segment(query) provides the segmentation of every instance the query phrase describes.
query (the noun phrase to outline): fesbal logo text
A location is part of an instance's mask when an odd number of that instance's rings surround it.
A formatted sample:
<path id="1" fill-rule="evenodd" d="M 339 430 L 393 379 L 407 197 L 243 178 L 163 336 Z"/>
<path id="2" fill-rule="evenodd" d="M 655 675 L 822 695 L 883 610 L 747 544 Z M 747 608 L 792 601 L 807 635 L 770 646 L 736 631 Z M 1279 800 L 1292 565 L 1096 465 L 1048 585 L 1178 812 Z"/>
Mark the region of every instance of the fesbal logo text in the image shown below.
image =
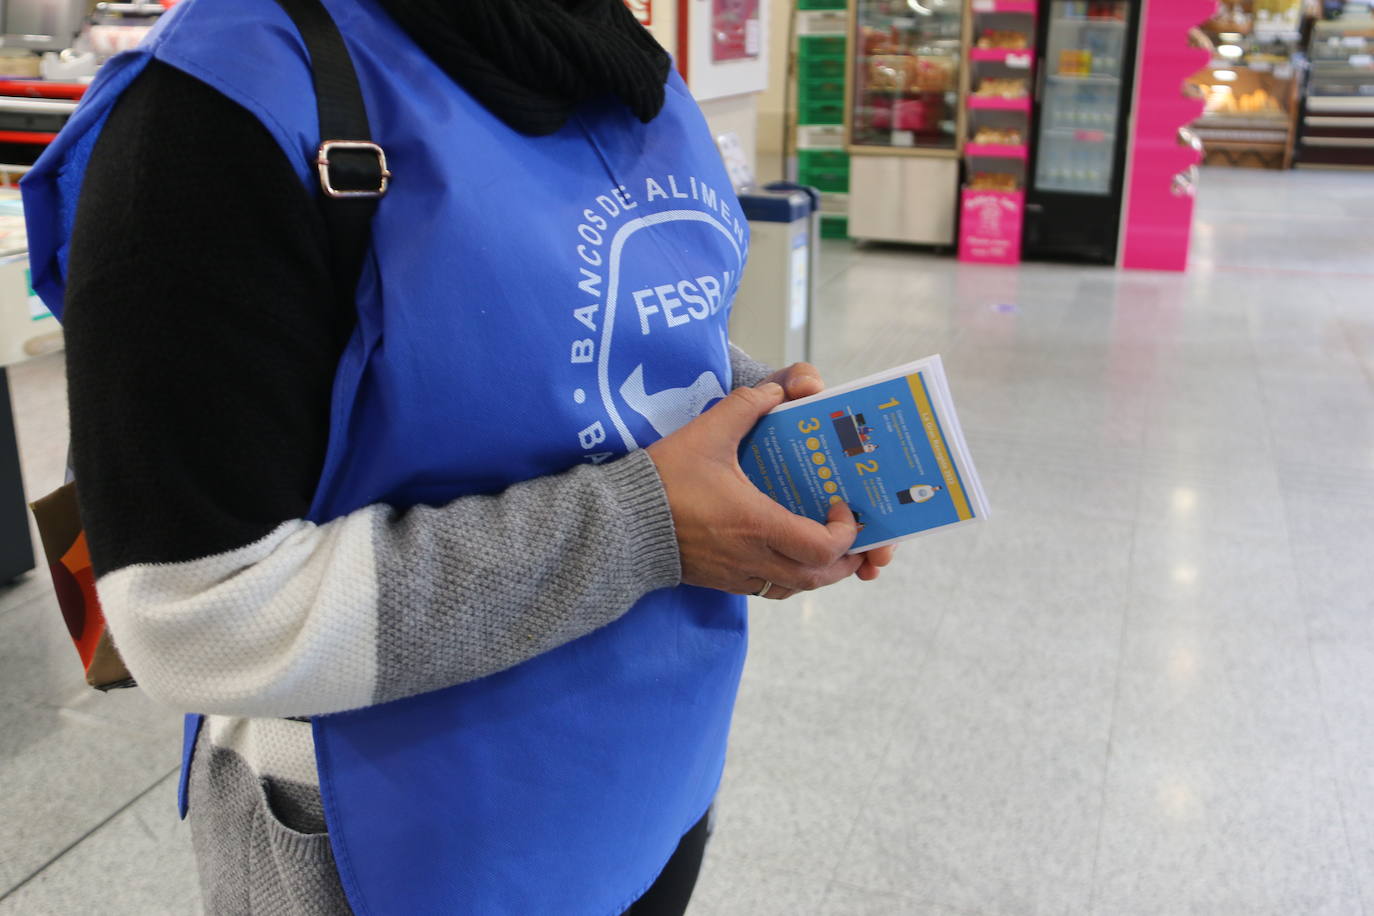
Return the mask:
<path id="1" fill-rule="evenodd" d="M 574 404 L 586 409 L 576 436 L 585 461 L 598 464 L 644 445 L 648 437 L 667 435 L 724 394 L 724 375 L 709 366 L 729 365 L 725 318 L 745 261 L 748 230 L 733 193 L 695 175 L 665 174 L 643 178 L 642 184 L 622 184 L 597 195 L 581 210 L 575 229 L 576 289 L 569 313 L 573 336 L 567 351 L 574 381 L 570 396 Z M 694 366 L 690 354 L 700 351 L 704 357 Z"/>

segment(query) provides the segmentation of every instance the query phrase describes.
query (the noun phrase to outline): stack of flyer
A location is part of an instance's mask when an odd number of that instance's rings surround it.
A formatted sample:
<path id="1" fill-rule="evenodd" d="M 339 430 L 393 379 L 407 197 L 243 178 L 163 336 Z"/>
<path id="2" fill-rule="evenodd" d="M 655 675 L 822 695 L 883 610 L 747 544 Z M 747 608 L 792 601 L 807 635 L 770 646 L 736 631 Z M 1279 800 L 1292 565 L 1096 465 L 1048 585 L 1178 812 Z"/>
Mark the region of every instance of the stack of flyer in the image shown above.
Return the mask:
<path id="1" fill-rule="evenodd" d="M 987 501 L 960 427 L 938 354 L 782 405 L 766 415 L 742 441 L 738 459 L 745 473 L 764 493 L 791 511 L 824 522 L 832 504 L 844 502 L 854 511 L 861 528 L 851 552 L 863 551 L 928 532 L 969 524 L 989 517 Z"/>

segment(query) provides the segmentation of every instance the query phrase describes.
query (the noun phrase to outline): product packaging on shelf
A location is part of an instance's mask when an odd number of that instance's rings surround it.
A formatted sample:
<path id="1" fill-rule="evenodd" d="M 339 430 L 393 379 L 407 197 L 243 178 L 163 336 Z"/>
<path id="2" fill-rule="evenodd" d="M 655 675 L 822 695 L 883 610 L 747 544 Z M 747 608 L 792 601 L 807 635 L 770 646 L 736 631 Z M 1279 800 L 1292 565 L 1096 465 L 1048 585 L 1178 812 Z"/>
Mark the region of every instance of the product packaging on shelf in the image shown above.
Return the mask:
<path id="1" fill-rule="evenodd" d="M 979 97 L 1017 99 L 1026 97 L 1028 93 L 1028 81 L 1024 78 L 987 77 L 980 81 L 978 87 L 973 94 Z"/>
<path id="2" fill-rule="evenodd" d="M 994 49 L 1025 50 L 1028 46 L 1028 40 L 1026 34 L 1014 30 L 990 29 L 983 32 L 977 40 L 977 47 L 984 49 Z"/>
<path id="3" fill-rule="evenodd" d="M 976 144 L 1019 146 L 1024 142 L 1022 131 L 1014 128 L 979 127 L 975 133 L 972 142 Z"/>

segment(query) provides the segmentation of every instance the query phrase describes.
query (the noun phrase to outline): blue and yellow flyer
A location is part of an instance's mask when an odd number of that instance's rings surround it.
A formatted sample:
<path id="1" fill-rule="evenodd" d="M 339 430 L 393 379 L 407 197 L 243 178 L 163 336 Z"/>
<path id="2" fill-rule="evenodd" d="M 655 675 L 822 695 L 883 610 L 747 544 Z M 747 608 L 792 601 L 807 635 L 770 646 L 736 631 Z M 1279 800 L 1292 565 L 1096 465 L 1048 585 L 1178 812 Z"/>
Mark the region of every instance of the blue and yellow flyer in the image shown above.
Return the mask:
<path id="1" fill-rule="evenodd" d="M 866 550 L 934 530 L 981 520 L 988 516 L 987 504 L 955 413 L 939 356 L 933 356 L 783 405 L 768 414 L 742 441 L 739 457 L 744 472 L 768 496 L 795 513 L 824 522 L 832 503 L 846 502 L 857 516 L 861 530 L 851 552 Z"/>

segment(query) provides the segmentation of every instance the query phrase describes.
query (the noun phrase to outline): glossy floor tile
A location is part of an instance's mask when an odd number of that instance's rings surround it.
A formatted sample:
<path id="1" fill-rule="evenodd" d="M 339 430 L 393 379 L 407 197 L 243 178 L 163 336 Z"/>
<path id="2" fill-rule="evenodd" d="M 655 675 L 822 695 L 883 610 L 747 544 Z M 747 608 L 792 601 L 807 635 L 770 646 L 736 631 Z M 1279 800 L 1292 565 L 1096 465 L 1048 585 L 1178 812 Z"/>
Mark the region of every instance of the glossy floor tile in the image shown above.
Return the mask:
<path id="1" fill-rule="evenodd" d="M 783 871 L 791 871 L 827 879 L 846 846 L 851 813 L 861 808 L 882 765 L 884 747 L 874 736 L 892 736 L 902 725 L 906 708 L 896 697 L 881 705 L 854 702 L 847 697 L 800 686 L 780 687 L 749 682 L 742 690 L 736 726 L 740 736 L 732 751 L 732 765 L 738 765 L 727 790 L 720 794 L 712 853 L 728 860 Z"/>
<path id="2" fill-rule="evenodd" d="M 825 899 L 827 883 L 823 878 L 791 872 L 771 870 L 749 862 L 733 860 L 723 855 L 708 853 L 691 905 L 690 913 L 747 913 L 753 916 L 792 916 L 799 913 L 816 913 Z"/>
<path id="3" fill-rule="evenodd" d="M 33 916 L 98 912 L 105 916 L 149 916 L 153 914 L 198 914 L 200 895 L 186 824 L 167 813 L 175 804 L 177 777 L 171 773 L 152 786 L 85 840 L 0 902 L 0 916 Z"/>
<path id="4" fill-rule="evenodd" d="M 816 365 L 835 383 L 939 351 L 995 515 L 987 525 L 903 544 L 896 563 L 877 583 L 851 582 L 784 603 L 754 601 L 751 645 L 713 837 L 691 916 L 1192 916 L 1374 916 L 1374 350 L 1374 177 L 1361 173 L 1204 171 L 1191 270 L 1179 275 L 1076 266 L 973 267 L 903 248 L 826 243 L 813 326 Z M 75 912 L 179 914 L 199 911 L 184 833 L 171 805 L 178 722 L 134 692 L 104 697 L 83 688 L 45 581 L 34 575 L 0 594 L 0 785 L 0 877 L 0 916 Z M 65 440 L 61 356 L 19 366 L 11 376 L 28 487 L 37 494 L 59 482 Z"/>
<path id="5" fill-rule="evenodd" d="M 857 887 L 839 882 L 831 882 L 816 916 L 887 916 L 898 913 L 908 916 L 969 916 L 970 911 L 926 903 L 914 898 Z"/>
<path id="6" fill-rule="evenodd" d="M 1321 703 L 1307 645 L 1301 639 L 1279 640 L 1263 629 L 1202 632 L 1191 626 L 1159 625 L 1133 617 L 1123 655 L 1100 831 L 1094 913 L 1173 914 L 1186 902 L 1189 912 L 1244 913 L 1362 913 L 1358 882 L 1333 755 L 1323 718 L 1311 714 Z"/>
<path id="7" fill-rule="evenodd" d="M 179 725 L 169 719 L 167 727 L 151 729 L 126 727 L 63 708 L 0 701 L 0 784 L 6 787 L 0 798 L 0 824 L 4 824 L 4 855 L 0 857 L 0 883 L 7 891 L 36 874 L 102 826 L 126 804 L 169 774 L 178 760 Z M 166 815 L 174 816 L 174 808 L 167 808 Z"/>

